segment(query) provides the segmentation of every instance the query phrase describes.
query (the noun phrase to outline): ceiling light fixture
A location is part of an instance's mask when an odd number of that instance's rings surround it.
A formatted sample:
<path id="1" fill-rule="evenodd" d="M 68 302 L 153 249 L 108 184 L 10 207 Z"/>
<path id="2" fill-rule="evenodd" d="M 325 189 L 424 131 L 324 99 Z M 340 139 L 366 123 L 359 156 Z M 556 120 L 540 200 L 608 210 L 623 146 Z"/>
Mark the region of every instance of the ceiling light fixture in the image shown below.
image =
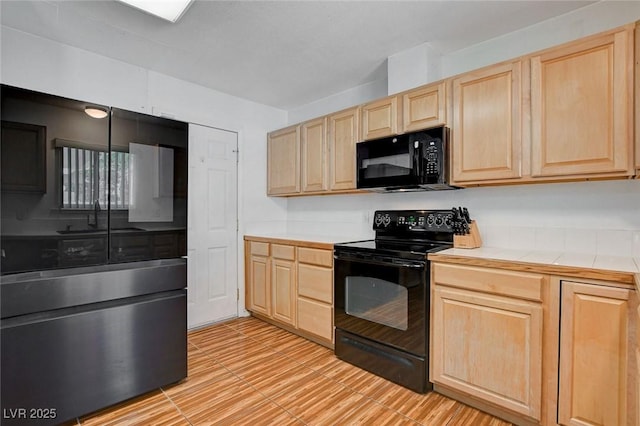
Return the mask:
<path id="1" fill-rule="evenodd" d="M 86 106 L 84 110 L 86 114 L 93 118 L 101 119 L 106 117 L 108 114 L 107 110 L 105 108 L 96 106 Z"/>
<path id="2" fill-rule="evenodd" d="M 192 0 L 118 0 L 124 3 L 148 13 L 174 23 L 183 15 L 192 2 Z"/>

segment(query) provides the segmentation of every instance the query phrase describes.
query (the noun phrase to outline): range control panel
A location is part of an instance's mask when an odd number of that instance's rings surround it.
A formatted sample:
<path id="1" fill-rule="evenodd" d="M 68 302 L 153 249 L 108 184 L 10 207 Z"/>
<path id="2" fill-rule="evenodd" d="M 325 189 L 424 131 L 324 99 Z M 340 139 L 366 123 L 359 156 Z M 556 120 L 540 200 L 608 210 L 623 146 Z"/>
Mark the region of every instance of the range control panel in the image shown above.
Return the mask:
<path id="1" fill-rule="evenodd" d="M 410 210 L 406 211 L 395 210 L 393 211 L 376 211 L 374 217 L 373 229 L 377 231 L 424 231 L 453 232 L 452 224 L 453 220 L 453 212 L 450 210 Z"/>

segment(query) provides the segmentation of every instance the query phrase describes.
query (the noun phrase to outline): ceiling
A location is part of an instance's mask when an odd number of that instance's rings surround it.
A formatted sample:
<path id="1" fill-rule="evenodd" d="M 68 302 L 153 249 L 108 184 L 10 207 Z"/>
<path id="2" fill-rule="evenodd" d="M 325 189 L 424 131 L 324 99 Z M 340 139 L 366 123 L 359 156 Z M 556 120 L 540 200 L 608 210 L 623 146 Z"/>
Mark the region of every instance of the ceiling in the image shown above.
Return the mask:
<path id="1" fill-rule="evenodd" d="M 580 8 L 595 2 L 585 1 L 275 1 L 194 1 L 179 21 L 173 24 L 140 11 L 117 1 L 14 1 L 2 0 L 0 4 L 1 23 L 6 26 L 83 49 L 252 101 L 288 110 L 386 76 L 386 58 L 394 54 L 426 42 L 438 52 L 445 54 Z"/>

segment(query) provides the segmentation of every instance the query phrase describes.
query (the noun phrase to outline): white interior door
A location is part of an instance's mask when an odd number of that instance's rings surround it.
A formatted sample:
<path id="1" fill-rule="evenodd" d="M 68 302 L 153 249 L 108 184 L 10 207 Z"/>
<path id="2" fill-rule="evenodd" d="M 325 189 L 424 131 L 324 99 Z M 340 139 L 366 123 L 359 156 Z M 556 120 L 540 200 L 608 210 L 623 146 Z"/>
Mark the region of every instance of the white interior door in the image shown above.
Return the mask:
<path id="1" fill-rule="evenodd" d="M 238 279 L 237 270 L 237 133 L 191 124 L 189 128 L 189 172 L 188 193 L 189 207 L 188 216 L 188 287 L 187 291 L 188 305 L 188 327 L 192 328 L 224 319 L 237 316 Z"/>

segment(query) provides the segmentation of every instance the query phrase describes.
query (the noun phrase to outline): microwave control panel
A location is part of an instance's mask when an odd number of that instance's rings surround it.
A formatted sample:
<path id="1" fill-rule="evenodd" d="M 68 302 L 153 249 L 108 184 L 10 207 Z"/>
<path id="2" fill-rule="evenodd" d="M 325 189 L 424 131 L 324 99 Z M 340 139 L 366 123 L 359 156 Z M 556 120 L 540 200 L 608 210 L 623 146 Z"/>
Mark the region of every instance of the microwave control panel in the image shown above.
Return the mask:
<path id="1" fill-rule="evenodd" d="M 424 170 L 427 175 L 439 175 L 440 171 L 441 145 L 440 140 L 425 140 L 424 155 L 424 159 L 425 163 Z"/>

